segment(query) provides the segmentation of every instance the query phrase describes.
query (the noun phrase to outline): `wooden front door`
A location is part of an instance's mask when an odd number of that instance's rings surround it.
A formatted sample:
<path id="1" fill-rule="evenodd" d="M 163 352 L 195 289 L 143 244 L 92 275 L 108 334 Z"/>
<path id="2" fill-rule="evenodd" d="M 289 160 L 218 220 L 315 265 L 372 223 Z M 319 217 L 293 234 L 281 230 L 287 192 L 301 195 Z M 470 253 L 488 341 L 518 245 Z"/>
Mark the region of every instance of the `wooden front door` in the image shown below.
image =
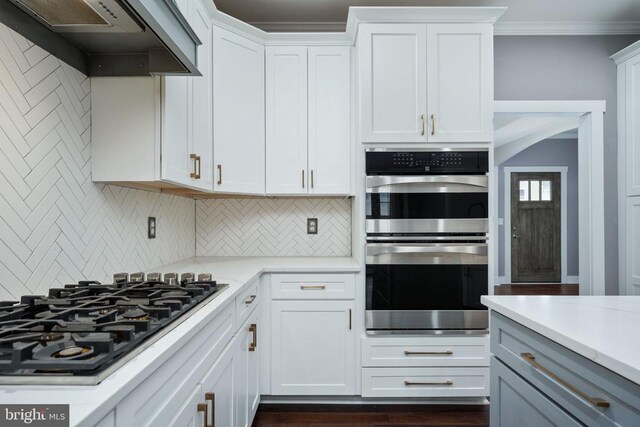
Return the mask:
<path id="1" fill-rule="evenodd" d="M 560 192 L 561 173 L 511 173 L 511 252 L 512 282 L 548 282 L 561 283 L 561 246 L 560 235 L 561 231 Z"/>

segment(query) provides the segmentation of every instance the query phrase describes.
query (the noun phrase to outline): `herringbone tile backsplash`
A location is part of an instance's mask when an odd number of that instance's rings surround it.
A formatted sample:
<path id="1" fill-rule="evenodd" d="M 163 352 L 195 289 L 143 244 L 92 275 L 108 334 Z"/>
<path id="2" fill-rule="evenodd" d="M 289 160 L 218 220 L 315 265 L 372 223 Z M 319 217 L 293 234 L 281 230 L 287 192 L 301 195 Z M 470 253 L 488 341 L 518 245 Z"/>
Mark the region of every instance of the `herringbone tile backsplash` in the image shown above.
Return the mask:
<path id="1" fill-rule="evenodd" d="M 90 177 L 90 80 L 0 23 L 0 300 L 13 299 L 25 294 L 44 294 L 49 287 L 84 279 L 107 280 L 114 272 L 140 270 L 194 256 L 194 200 L 143 191 L 93 184 Z M 158 220 L 158 239 L 148 240 L 146 234 L 147 216 L 156 216 Z"/>
<path id="2" fill-rule="evenodd" d="M 196 201 L 196 252 L 199 256 L 351 256 L 351 199 L 210 199 Z M 318 235 L 306 235 L 306 226 L 307 218 L 318 218 Z"/>

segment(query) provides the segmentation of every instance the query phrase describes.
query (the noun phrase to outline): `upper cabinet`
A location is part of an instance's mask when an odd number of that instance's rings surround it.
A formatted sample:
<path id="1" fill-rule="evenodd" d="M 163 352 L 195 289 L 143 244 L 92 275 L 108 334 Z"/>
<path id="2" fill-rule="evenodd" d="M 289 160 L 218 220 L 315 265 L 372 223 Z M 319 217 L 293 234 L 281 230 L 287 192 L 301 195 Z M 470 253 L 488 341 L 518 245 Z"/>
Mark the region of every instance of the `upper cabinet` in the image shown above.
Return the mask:
<path id="1" fill-rule="evenodd" d="M 311 195 L 348 195 L 351 190 L 351 131 L 350 48 L 345 46 L 329 47 L 304 47 L 271 46 L 266 48 L 266 194 Z"/>
<path id="2" fill-rule="evenodd" d="M 240 35 L 219 27 L 214 27 L 213 36 L 213 85 L 214 157 L 216 173 L 214 187 L 216 191 L 232 193 L 265 194 L 265 159 L 264 46 Z"/>
<path id="3" fill-rule="evenodd" d="M 493 45 L 491 24 L 456 23 L 452 24 L 362 24 L 359 32 L 361 99 L 360 117 L 361 141 L 367 143 L 422 143 L 489 142 L 493 139 Z"/>

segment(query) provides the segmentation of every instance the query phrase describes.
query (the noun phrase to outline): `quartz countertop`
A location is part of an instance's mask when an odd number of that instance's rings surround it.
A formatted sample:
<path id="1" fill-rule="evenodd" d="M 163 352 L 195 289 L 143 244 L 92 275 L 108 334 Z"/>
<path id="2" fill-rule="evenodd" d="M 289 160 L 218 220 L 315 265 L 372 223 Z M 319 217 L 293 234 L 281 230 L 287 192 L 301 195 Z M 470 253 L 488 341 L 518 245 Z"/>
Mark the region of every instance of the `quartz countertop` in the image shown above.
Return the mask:
<path id="1" fill-rule="evenodd" d="M 556 342 L 633 382 L 640 384 L 640 296 L 483 296 L 481 302 L 491 309 Z"/>
<path id="2" fill-rule="evenodd" d="M 264 273 L 313 273 L 332 272 L 337 273 L 358 272 L 361 265 L 352 257 L 197 257 L 151 269 L 146 272 L 177 272 L 212 273 L 214 279 L 221 283 L 229 283 L 229 287 L 208 303 L 200 307 L 176 327 L 109 376 L 99 384 L 93 386 L 71 385 L 67 386 L 51 385 L 0 385 L 0 401 L 4 404 L 71 404 L 70 411 L 71 426 L 88 426 L 96 424 L 112 410 L 118 402 L 134 389 L 173 355 L 177 349 L 193 336 L 227 306 L 243 290 L 244 286 Z"/>

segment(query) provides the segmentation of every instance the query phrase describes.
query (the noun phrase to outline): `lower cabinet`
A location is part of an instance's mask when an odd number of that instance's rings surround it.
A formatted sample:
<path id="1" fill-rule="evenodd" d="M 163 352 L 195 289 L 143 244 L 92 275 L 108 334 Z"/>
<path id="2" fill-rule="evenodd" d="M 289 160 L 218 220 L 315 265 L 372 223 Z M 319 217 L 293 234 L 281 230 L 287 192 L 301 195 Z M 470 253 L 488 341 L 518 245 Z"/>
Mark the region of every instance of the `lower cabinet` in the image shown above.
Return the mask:
<path id="1" fill-rule="evenodd" d="M 258 356 L 257 330 L 258 326 L 259 309 L 255 309 L 249 317 L 245 324 L 240 328 L 234 342 L 233 347 L 236 360 L 234 364 L 234 387 L 235 403 L 234 407 L 235 415 L 235 421 L 234 426 L 239 427 L 250 427 L 259 403 L 259 378 L 258 367 L 259 363 Z M 228 424 L 216 424 L 222 426 Z"/>
<path id="2" fill-rule="evenodd" d="M 236 362 L 236 357 L 233 346 L 229 346 L 225 351 L 208 373 L 207 373 L 202 382 L 202 392 L 199 397 L 199 404 L 203 404 L 207 406 L 208 415 L 215 426 L 232 426 L 233 424 L 235 394 L 234 385 L 234 362 Z M 210 425 L 208 419 L 205 425 Z"/>
<path id="3" fill-rule="evenodd" d="M 208 421 L 207 412 L 201 404 L 198 404 L 201 394 L 201 387 L 199 384 L 190 394 L 188 398 L 181 407 L 180 407 L 175 415 L 167 425 L 178 427 L 193 427 L 207 425 Z"/>
<path id="4" fill-rule="evenodd" d="M 271 390 L 273 395 L 349 395 L 354 394 L 355 336 L 353 325 L 354 302 L 350 300 L 290 300 L 278 301 L 274 300 L 271 304 L 271 362 L 272 386 Z"/>

